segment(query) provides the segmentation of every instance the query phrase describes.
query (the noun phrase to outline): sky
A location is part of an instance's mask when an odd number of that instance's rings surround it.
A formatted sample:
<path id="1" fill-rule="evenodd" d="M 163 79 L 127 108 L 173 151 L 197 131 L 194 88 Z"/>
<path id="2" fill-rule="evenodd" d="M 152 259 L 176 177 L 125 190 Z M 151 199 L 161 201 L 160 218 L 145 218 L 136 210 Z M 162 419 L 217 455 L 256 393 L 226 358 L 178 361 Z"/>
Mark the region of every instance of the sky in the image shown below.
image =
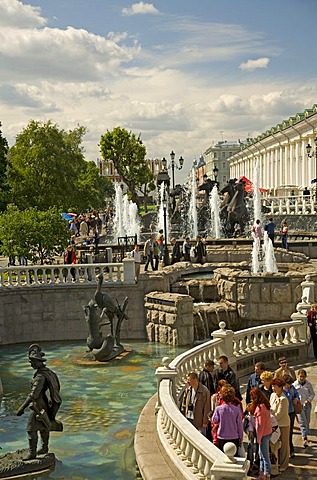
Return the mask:
<path id="1" fill-rule="evenodd" d="M 123 127 L 141 137 L 147 150 L 147 158 L 168 158 L 171 150 L 185 159 L 183 171 L 176 174 L 177 182 L 181 181 L 193 163 L 212 143 L 221 140 L 234 141 L 256 136 L 269 128 L 317 103 L 316 28 L 317 0 L 158 0 L 152 3 L 120 0 L 0 0 L 0 118 L 2 133 L 12 147 L 16 136 L 31 120 L 52 121 L 65 130 L 73 129 L 79 124 L 88 128 L 83 142 L 86 160 L 95 160 L 101 157 L 98 145 L 103 134 L 117 126 Z"/>

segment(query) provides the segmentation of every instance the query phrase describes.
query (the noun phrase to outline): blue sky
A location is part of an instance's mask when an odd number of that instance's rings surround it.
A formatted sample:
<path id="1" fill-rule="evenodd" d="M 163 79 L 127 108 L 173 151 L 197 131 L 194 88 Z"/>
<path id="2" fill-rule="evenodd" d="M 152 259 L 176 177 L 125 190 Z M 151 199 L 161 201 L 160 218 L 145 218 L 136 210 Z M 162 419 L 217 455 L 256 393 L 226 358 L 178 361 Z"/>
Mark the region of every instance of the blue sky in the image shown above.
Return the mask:
<path id="1" fill-rule="evenodd" d="M 167 157 L 172 149 L 185 158 L 185 169 L 177 175 L 184 176 L 194 160 L 214 142 L 221 139 L 234 140 L 256 135 L 286 118 L 317 103 L 316 60 L 316 28 L 317 0 L 197 0 L 159 0 L 155 2 L 133 2 L 116 0 L 0 0 L 0 119 L 3 133 L 12 145 L 16 134 L 32 119 L 47 121 L 51 119 L 62 128 L 70 129 L 81 123 L 88 129 L 84 142 L 87 160 L 95 160 L 99 155 L 98 141 L 105 131 L 119 125 L 142 135 L 149 157 Z"/>

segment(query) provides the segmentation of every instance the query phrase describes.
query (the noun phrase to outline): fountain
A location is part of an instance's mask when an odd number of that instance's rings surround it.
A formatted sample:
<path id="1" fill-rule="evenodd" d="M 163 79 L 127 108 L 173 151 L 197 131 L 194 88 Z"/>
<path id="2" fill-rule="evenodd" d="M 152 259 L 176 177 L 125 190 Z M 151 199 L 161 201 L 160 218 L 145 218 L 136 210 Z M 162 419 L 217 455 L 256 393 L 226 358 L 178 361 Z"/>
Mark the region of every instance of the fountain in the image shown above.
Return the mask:
<path id="1" fill-rule="evenodd" d="M 221 236 L 220 214 L 219 211 L 219 197 L 217 185 L 214 185 L 209 200 L 210 204 L 211 220 L 211 236 L 214 238 L 220 238 Z"/>
<path id="2" fill-rule="evenodd" d="M 137 235 L 138 240 L 140 237 L 140 233 L 141 229 L 140 222 L 137 205 L 133 202 L 129 200 L 127 194 L 123 195 L 122 189 L 118 181 L 115 185 L 115 205 L 114 228 L 114 238 L 126 236 L 133 236 Z"/>
<path id="3" fill-rule="evenodd" d="M 58 414 L 65 427 L 63 432 L 52 433 L 50 444 L 56 456 L 55 471 L 41 476 L 32 475 L 32 479 L 50 480 L 54 479 L 81 480 L 87 479 L 94 480 L 135 480 L 135 460 L 133 448 L 134 431 L 142 408 L 150 396 L 156 392 L 156 384 L 153 373 L 160 364 L 163 357 L 168 356 L 172 358 L 183 352 L 185 348 L 175 348 L 170 346 L 145 343 L 127 343 L 132 353 L 120 361 L 116 360 L 102 368 L 82 368 L 77 366 L 75 361 L 82 353 L 82 342 L 40 342 L 45 352 L 48 363 L 57 374 L 61 382 L 61 391 L 63 402 Z M 16 345 L 1 346 L 1 372 L 4 390 L 4 396 L 0 407 L 1 423 L 1 457 L 13 449 L 21 449 L 25 448 L 27 416 L 16 417 L 16 411 L 28 394 L 30 387 L 30 368 L 25 355 L 28 345 L 18 344 Z"/>
<path id="4" fill-rule="evenodd" d="M 190 185 L 190 201 L 188 215 L 188 221 L 190 230 L 189 237 L 193 239 L 197 238 L 198 232 L 197 207 L 196 194 L 196 170 L 194 165 L 191 171 L 191 173 L 189 187 Z"/>
<path id="5" fill-rule="evenodd" d="M 159 195 L 159 207 L 158 216 L 157 231 L 161 230 L 161 228 L 164 232 L 165 236 L 167 242 L 169 242 L 170 233 L 170 229 L 169 212 L 167 207 L 166 209 L 166 233 L 164 230 L 165 230 L 164 221 L 164 195 L 166 198 L 166 187 L 165 182 L 162 182 L 160 186 Z"/>
<path id="6" fill-rule="evenodd" d="M 264 235 L 264 241 L 263 245 L 264 257 L 264 272 L 272 274 L 273 273 L 278 273 L 278 270 L 274 252 L 274 248 L 271 240 L 268 236 L 268 234 L 265 230 Z"/>

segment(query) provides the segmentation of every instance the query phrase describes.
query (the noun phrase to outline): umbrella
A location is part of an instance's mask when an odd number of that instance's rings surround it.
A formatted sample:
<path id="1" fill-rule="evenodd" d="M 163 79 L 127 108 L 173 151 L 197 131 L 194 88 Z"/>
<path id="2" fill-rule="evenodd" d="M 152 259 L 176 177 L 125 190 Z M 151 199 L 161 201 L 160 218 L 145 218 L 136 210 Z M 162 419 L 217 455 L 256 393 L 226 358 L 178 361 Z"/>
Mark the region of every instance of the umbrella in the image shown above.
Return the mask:
<path id="1" fill-rule="evenodd" d="M 65 212 L 64 212 L 60 214 L 64 219 L 69 221 L 72 220 L 73 220 L 73 216 L 72 216 L 69 214 Z"/>

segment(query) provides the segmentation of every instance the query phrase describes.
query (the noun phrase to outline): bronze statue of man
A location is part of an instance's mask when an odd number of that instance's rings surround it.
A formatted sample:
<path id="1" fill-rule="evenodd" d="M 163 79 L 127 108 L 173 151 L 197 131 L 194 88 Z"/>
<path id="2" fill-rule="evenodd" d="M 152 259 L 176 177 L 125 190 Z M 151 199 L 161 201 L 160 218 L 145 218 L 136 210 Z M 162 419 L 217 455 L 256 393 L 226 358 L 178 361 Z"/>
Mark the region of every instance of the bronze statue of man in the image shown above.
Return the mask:
<path id="1" fill-rule="evenodd" d="M 51 430 L 62 430 L 62 423 L 55 419 L 56 414 L 62 402 L 60 394 L 60 383 L 56 374 L 45 365 L 46 360 L 45 355 L 41 348 L 37 344 L 33 344 L 29 348 L 28 358 L 32 368 L 36 370 L 34 374 L 30 393 L 21 407 L 17 410 L 17 415 L 20 417 L 28 406 L 31 410 L 28 420 L 27 429 L 29 444 L 29 455 L 23 460 L 30 460 L 35 459 L 37 454 L 44 454 L 48 453 L 49 434 Z M 42 443 L 41 447 L 37 452 L 38 432 L 40 432 Z"/>

